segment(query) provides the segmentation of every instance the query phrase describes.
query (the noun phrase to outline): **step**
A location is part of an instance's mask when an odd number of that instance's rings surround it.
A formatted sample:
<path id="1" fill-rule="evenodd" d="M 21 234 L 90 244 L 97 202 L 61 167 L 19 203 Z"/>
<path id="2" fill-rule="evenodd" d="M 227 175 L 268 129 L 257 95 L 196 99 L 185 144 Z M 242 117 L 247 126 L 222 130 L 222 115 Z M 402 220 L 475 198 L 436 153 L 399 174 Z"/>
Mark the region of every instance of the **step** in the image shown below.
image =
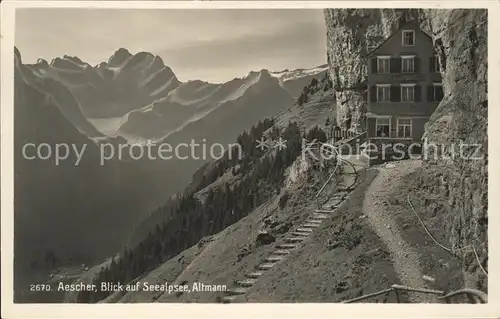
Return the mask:
<path id="1" fill-rule="evenodd" d="M 347 191 L 352 189 L 352 185 L 351 187 L 346 186 L 348 185 L 345 185 L 337 187 L 337 190 L 342 191 Z"/>
<path id="2" fill-rule="evenodd" d="M 348 193 L 344 191 L 341 191 L 336 193 L 329 197 L 331 198 L 328 199 L 341 199 L 345 197 Z M 338 185 L 338 187 L 343 187 L 346 185 Z"/>
<path id="3" fill-rule="evenodd" d="M 331 199 L 344 197 L 345 196 L 349 193 L 348 192 L 342 191 L 336 193 L 331 196 Z M 345 186 L 347 185 L 339 185 L 340 187 Z"/>
<path id="4" fill-rule="evenodd" d="M 339 206 L 342 202 L 342 200 L 338 200 L 334 202 L 333 201 L 329 201 L 323 204 L 326 206 L 331 207 L 335 207 Z"/>
<path id="5" fill-rule="evenodd" d="M 325 210 L 329 210 L 331 214 L 332 213 L 336 211 L 335 210 L 340 206 L 338 205 L 331 205 L 325 204 L 322 206 Z"/>
<path id="6" fill-rule="evenodd" d="M 305 240 L 306 239 L 308 238 L 306 237 L 288 237 L 290 238 L 285 238 L 285 241 L 291 243 L 299 243 Z"/>
<path id="7" fill-rule="evenodd" d="M 293 236 L 300 237 L 305 237 L 309 235 L 311 233 L 299 232 L 293 232 L 291 233 Z"/>
<path id="8" fill-rule="evenodd" d="M 311 222 L 315 223 L 321 223 L 325 220 L 324 218 L 320 218 L 312 216 L 311 216 L 308 221 L 309 222 L 313 221 Z"/>
<path id="9" fill-rule="evenodd" d="M 275 251 L 272 253 L 275 255 L 287 255 L 291 252 L 287 249 L 280 249 Z"/>
<path id="10" fill-rule="evenodd" d="M 248 289 L 243 287 L 237 287 L 235 288 L 231 288 L 225 291 L 227 294 L 232 295 L 239 295 L 244 294 L 246 293 Z"/>
<path id="11" fill-rule="evenodd" d="M 336 205 L 340 205 L 342 202 L 344 198 L 344 197 L 342 198 L 331 198 L 327 200 L 326 204 L 334 206 Z"/>
<path id="12" fill-rule="evenodd" d="M 266 270 L 270 269 L 276 265 L 276 263 L 263 263 L 258 266 L 258 269 L 265 270 Z"/>
<path id="13" fill-rule="evenodd" d="M 316 209 L 314 214 L 318 216 L 320 216 L 320 214 L 326 216 L 323 218 L 327 218 L 330 216 L 326 214 L 329 214 L 335 212 L 335 210 Z"/>
<path id="14" fill-rule="evenodd" d="M 276 246 L 277 248 L 282 249 L 293 249 L 297 247 L 297 245 L 295 244 L 285 243 L 287 244 L 281 244 Z"/>
<path id="15" fill-rule="evenodd" d="M 309 228 L 299 228 L 295 231 L 299 232 L 310 233 L 314 232 L 313 231 L 313 230 Z"/>
<path id="16" fill-rule="evenodd" d="M 310 218 L 317 220 L 324 220 L 330 218 L 330 216 L 322 213 L 313 213 L 311 217 Z"/>
<path id="17" fill-rule="evenodd" d="M 256 279 L 246 279 L 242 280 L 235 280 L 234 282 L 237 286 L 244 287 L 249 287 L 253 286 L 253 284 L 258 280 Z"/>
<path id="18" fill-rule="evenodd" d="M 263 275 L 264 273 L 259 271 L 258 272 L 254 272 L 246 274 L 245 276 L 249 278 L 256 279 Z"/>
<path id="19" fill-rule="evenodd" d="M 303 225 L 302 226 L 302 227 L 307 228 L 318 228 L 319 226 L 319 224 L 315 223 L 307 223 Z"/>
<path id="20" fill-rule="evenodd" d="M 343 200 L 341 199 L 330 199 L 324 204 L 329 206 L 331 207 L 334 206 L 337 206 L 341 204 Z"/>
<path id="21" fill-rule="evenodd" d="M 318 225 L 322 223 L 323 220 L 311 219 L 311 218 L 307 220 L 306 223 L 309 224 L 318 224 Z"/>
<path id="22" fill-rule="evenodd" d="M 267 262 L 277 262 L 282 260 L 285 258 L 282 256 L 276 256 L 272 255 L 268 257 L 264 260 Z"/>
<path id="23" fill-rule="evenodd" d="M 299 233 L 303 235 L 303 236 L 307 236 L 312 233 L 312 229 L 308 228 L 300 228 L 296 230 L 292 233 Z"/>

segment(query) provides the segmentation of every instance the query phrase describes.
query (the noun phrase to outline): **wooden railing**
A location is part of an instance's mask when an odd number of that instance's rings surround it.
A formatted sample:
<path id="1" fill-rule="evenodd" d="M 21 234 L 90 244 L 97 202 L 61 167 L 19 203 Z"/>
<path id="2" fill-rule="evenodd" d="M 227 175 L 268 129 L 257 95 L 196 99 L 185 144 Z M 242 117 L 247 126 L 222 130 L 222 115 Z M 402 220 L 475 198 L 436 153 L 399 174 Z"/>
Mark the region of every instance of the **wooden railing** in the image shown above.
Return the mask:
<path id="1" fill-rule="evenodd" d="M 379 132 L 375 135 L 377 136 L 372 136 L 371 139 L 389 138 L 394 139 L 400 139 L 405 138 L 410 139 L 413 137 L 409 136 L 404 136 L 404 133 L 401 131 L 391 130 L 388 134 L 381 132 Z"/>
<path id="2" fill-rule="evenodd" d="M 423 288 L 415 288 L 399 285 L 394 284 L 390 288 L 386 289 L 376 292 L 351 299 L 343 301 L 343 303 L 352 303 L 368 299 L 382 295 L 387 295 L 392 292 L 396 293 L 395 294 L 397 303 L 401 303 L 400 296 L 400 291 L 409 291 L 418 293 L 431 294 L 438 295 L 438 299 L 444 301 L 448 303 L 452 297 L 460 295 L 466 295 L 474 303 L 487 303 L 487 294 L 481 291 L 474 289 L 469 289 L 467 288 L 451 292 L 452 293 L 445 294 L 445 292 L 440 290 L 427 289 Z"/>
<path id="3" fill-rule="evenodd" d="M 333 155 L 335 155 L 335 157 L 336 165 L 334 170 L 329 176 L 325 182 L 317 193 L 315 197 L 318 209 L 321 209 L 321 204 L 319 200 L 319 199 L 326 187 L 331 181 L 338 171 L 342 164 L 348 164 L 353 170 L 353 174 L 355 175 L 354 182 L 350 185 L 344 185 L 345 188 L 348 189 L 355 185 L 357 181 L 357 171 L 354 165 L 349 161 L 338 156 L 338 154 L 336 150 L 332 150 L 331 148 L 328 148 L 323 151 L 329 152 Z M 320 147 L 326 144 L 318 142 L 319 147 Z"/>
<path id="4" fill-rule="evenodd" d="M 338 159 L 336 159 L 337 163 L 334 170 L 329 176 L 325 182 L 317 193 L 315 197 L 317 206 L 317 209 L 321 209 L 321 204 L 319 200 L 319 199 L 326 187 L 331 181 L 336 174 L 340 167 L 340 163 L 339 163 Z"/>

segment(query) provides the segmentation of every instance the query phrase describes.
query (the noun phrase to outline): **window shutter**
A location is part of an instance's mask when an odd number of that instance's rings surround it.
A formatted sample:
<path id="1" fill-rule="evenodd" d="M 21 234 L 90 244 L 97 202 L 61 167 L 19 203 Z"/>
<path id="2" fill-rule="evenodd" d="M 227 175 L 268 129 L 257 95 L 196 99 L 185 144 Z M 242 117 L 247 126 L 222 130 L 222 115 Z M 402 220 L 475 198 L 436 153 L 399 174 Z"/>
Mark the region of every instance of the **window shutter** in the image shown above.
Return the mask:
<path id="1" fill-rule="evenodd" d="M 435 87 L 436 91 L 436 99 L 437 101 L 441 101 L 444 95 L 443 93 L 443 89 L 442 86 L 437 86 Z"/>
<path id="2" fill-rule="evenodd" d="M 414 89 L 415 90 L 414 95 L 415 93 L 415 100 L 416 102 L 420 102 L 422 100 L 421 98 L 422 92 L 421 87 L 420 85 L 416 85 Z"/>
<path id="3" fill-rule="evenodd" d="M 372 102 L 376 102 L 377 100 L 377 90 L 376 86 L 371 86 L 370 89 L 370 101 Z"/>
<path id="4" fill-rule="evenodd" d="M 419 73 L 420 71 L 420 59 L 419 57 L 415 57 L 414 60 L 414 71 L 415 73 Z"/>
<path id="5" fill-rule="evenodd" d="M 435 72 L 434 69 L 434 65 L 435 57 L 433 56 L 429 58 L 429 72 Z"/>
<path id="6" fill-rule="evenodd" d="M 401 100 L 401 87 L 398 85 L 392 85 L 390 91 L 390 98 L 391 102 L 400 102 Z"/>
<path id="7" fill-rule="evenodd" d="M 401 58 L 399 57 L 394 57 L 390 59 L 390 72 L 393 73 L 401 73 Z"/>
<path id="8" fill-rule="evenodd" d="M 431 102 L 432 100 L 433 102 L 433 87 L 432 85 L 428 85 L 427 88 L 427 101 Z"/>
<path id="9" fill-rule="evenodd" d="M 371 61 L 371 73 L 372 73 L 376 74 L 378 70 L 377 69 L 377 58 L 372 58 Z"/>

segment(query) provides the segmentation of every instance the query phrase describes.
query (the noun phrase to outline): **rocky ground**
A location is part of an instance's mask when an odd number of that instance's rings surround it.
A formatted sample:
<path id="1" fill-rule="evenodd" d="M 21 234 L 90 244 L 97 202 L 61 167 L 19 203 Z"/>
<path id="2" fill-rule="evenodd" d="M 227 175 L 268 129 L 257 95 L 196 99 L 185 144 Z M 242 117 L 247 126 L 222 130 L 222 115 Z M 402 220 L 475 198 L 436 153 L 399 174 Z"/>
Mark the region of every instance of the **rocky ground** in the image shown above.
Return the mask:
<path id="1" fill-rule="evenodd" d="M 459 262 L 448 253 L 434 243 L 419 222 L 408 201 L 408 193 L 412 203 L 417 205 L 416 211 L 423 220 L 431 233 L 448 246 L 450 244 L 442 238 L 442 227 L 446 222 L 443 216 L 437 216 L 436 205 L 430 205 L 432 212 L 421 209 L 420 203 L 424 202 L 428 204 L 436 196 L 417 183 L 415 177 L 424 171 L 421 160 L 409 160 L 380 165 L 376 168 L 379 172 L 378 176 L 372 183 L 365 196 L 364 211 L 367 215 L 368 219 L 379 236 L 389 248 L 395 269 L 404 285 L 415 287 L 435 289 L 447 291 L 457 289 L 463 284 Z M 410 297 L 413 302 L 431 302 L 436 301 L 431 295 L 411 294 Z"/>

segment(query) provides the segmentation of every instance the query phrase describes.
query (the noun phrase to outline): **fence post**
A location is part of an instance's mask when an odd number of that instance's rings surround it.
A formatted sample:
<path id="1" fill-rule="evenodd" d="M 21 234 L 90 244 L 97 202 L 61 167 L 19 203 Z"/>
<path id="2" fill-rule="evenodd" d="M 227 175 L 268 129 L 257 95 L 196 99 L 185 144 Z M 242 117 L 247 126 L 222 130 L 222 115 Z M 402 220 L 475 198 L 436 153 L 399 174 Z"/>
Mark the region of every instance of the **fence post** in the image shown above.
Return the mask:
<path id="1" fill-rule="evenodd" d="M 394 290 L 396 298 L 397 303 L 400 303 L 400 300 L 399 291 L 396 287 Z"/>

